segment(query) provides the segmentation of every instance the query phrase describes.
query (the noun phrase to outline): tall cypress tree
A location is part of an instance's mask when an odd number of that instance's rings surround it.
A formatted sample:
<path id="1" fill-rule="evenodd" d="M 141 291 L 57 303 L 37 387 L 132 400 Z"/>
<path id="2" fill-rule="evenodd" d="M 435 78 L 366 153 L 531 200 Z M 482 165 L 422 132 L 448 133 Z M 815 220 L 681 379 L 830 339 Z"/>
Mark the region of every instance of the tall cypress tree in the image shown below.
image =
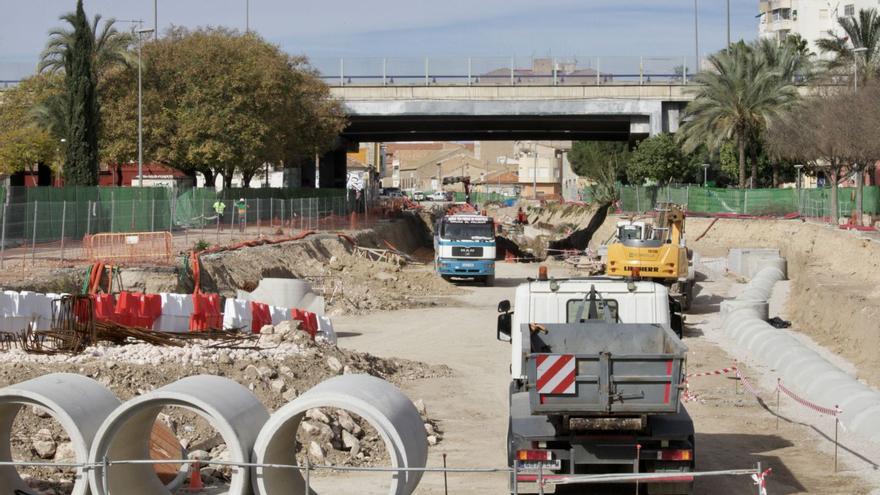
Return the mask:
<path id="1" fill-rule="evenodd" d="M 92 66 L 92 58 L 94 38 L 83 8 L 82 0 L 78 0 L 73 24 L 74 32 L 73 43 L 65 53 L 66 93 L 68 108 L 68 132 L 65 164 L 63 174 L 66 185 L 97 185 L 99 168 L 98 163 L 98 138 L 99 114 L 96 90 L 96 79 Z"/>

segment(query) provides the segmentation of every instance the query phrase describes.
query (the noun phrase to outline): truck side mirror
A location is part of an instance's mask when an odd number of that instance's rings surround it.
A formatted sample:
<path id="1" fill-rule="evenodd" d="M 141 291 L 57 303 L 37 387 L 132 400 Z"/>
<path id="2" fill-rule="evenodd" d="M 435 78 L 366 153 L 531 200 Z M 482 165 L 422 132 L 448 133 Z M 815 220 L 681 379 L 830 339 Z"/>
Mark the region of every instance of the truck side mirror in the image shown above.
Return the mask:
<path id="1" fill-rule="evenodd" d="M 498 312 L 501 313 L 507 313 L 509 312 L 511 308 L 511 304 L 509 300 L 503 300 L 499 302 L 498 307 Z"/>
<path id="2" fill-rule="evenodd" d="M 511 342 L 512 340 L 511 334 L 512 318 L 512 313 L 508 312 L 498 314 L 497 329 L 497 340 L 504 342 Z"/>

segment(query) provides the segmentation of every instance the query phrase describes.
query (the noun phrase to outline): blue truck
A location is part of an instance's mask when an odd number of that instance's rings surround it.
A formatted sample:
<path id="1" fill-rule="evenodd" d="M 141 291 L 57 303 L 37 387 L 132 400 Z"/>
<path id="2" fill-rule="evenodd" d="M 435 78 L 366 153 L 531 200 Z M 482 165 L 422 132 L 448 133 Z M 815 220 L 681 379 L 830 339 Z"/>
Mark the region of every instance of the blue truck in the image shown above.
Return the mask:
<path id="1" fill-rule="evenodd" d="M 483 281 L 486 286 L 494 285 L 496 248 L 494 220 L 484 215 L 459 213 L 444 216 L 436 223 L 434 235 L 435 271 L 445 279 L 468 279 Z"/>

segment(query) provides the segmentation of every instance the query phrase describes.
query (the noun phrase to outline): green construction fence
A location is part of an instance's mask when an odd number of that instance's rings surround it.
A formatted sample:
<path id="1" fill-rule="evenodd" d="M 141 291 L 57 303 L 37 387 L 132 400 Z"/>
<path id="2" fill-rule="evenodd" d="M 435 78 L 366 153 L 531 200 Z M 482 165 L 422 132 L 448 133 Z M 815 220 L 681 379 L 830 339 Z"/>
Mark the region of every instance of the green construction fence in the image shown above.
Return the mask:
<path id="1" fill-rule="evenodd" d="M 619 205 L 621 210 L 627 212 L 642 213 L 654 210 L 658 203 L 673 203 L 687 206 L 688 212 L 711 215 L 728 214 L 732 215 L 783 216 L 796 213 L 810 217 L 831 217 L 831 188 L 807 188 L 799 190 L 794 188 L 776 189 L 724 189 L 692 185 L 694 186 L 619 186 Z M 849 217 L 855 208 L 856 200 L 856 188 L 842 187 L 838 189 L 838 210 L 841 217 Z M 867 214 L 880 214 L 880 186 L 865 186 L 863 190 L 863 212 Z M 584 193 L 584 198 L 589 201 L 590 193 L 588 189 Z"/>
<path id="2" fill-rule="evenodd" d="M 182 189 L 151 187 L 69 187 L 15 187 L 1 189 L 3 202 L 2 228 L 7 239 L 23 239 L 39 242 L 52 242 L 64 238 L 80 238 L 88 233 L 168 231 L 178 228 L 203 228 L 214 215 L 213 204 L 218 199 L 224 200 L 228 212 L 232 210 L 234 201 L 243 197 L 249 204 L 249 216 L 252 220 L 288 215 L 300 200 L 317 204 L 323 211 L 341 209 L 344 205 L 345 189 L 230 189 L 218 193 L 211 189 L 196 188 Z"/>

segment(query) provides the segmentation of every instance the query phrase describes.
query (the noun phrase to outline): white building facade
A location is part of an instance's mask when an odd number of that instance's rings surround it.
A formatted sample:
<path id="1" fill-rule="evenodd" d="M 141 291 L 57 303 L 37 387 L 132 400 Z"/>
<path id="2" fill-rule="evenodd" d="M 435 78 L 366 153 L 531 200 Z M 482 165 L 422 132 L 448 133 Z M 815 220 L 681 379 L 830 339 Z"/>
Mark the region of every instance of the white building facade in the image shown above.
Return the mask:
<path id="1" fill-rule="evenodd" d="M 880 10 L 880 0 L 760 0 L 759 5 L 759 35 L 763 38 L 782 40 L 790 34 L 799 34 L 810 43 L 810 49 L 818 55 L 822 56 L 815 43 L 819 38 L 827 37 L 830 30 L 837 36 L 843 36 L 837 21 L 838 17 L 857 16 L 859 10 L 872 8 Z"/>

